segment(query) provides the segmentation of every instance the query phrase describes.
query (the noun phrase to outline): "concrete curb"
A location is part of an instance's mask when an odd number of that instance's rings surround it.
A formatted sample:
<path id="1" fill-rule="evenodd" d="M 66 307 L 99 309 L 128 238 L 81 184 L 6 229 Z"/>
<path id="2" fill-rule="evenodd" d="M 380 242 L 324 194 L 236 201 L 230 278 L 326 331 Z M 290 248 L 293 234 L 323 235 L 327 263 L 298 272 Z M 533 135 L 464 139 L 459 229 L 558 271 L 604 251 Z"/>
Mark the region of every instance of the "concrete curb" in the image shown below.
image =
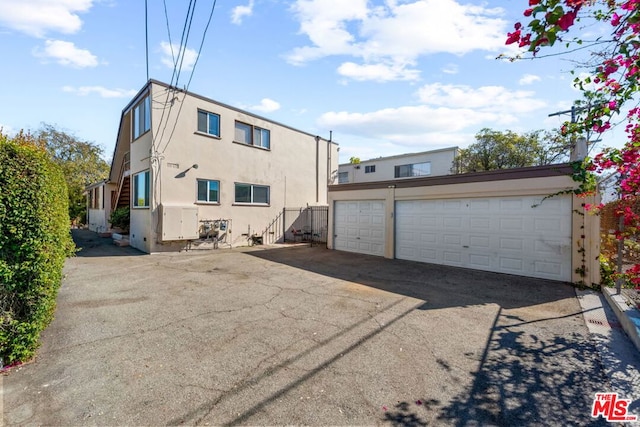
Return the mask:
<path id="1" fill-rule="evenodd" d="M 603 293 L 607 301 L 612 308 L 622 327 L 636 347 L 640 352 L 640 310 L 628 304 L 625 299 L 621 294 L 617 294 L 615 289 L 611 288 L 603 288 Z"/>

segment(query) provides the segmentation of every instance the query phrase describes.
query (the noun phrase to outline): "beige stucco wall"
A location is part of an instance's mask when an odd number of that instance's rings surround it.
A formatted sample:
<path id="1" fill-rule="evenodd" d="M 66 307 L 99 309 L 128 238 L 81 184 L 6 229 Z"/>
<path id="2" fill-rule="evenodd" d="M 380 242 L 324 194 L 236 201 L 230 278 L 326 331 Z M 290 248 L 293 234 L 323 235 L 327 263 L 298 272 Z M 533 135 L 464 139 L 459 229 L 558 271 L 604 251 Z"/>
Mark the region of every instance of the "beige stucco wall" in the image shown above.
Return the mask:
<path id="1" fill-rule="evenodd" d="M 130 218 L 130 228 L 129 241 L 131 246 L 145 252 L 150 252 L 152 248 L 152 241 L 151 237 L 152 225 L 152 217 L 154 198 L 153 184 L 154 180 L 154 172 L 151 167 L 150 155 L 151 151 L 153 136 L 153 132 L 149 131 L 131 142 L 130 147 L 130 199 L 131 203 Z M 138 173 L 146 171 L 150 169 L 150 182 L 152 183 L 150 191 L 150 207 L 133 207 L 133 202 L 134 176 Z M 157 131 L 153 127 L 153 120 L 152 123 L 152 131 Z M 130 123 L 131 119 L 125 122 Z M 130 116 L 131 112 L 126 114 Z"/>
<path id="2" fill-rule="evenodd" d="M 329 229 L 327 246 L 334 249 L 334 209 L 336 201 L 367 200 L 384 200 L 386 208 L 384 258 L 395 259 L 395 225 L 394 218 L 395 201 L 402 200 L 450 199 L 457 198 L 549 195 L 574 188 L 575 184 L 569 176 L 560 175 L 547 177 L 466 183 L 400 188 L 396 188 L 392 183 L 382 188 L 361 189 L 334 191 L 329 191 Z M 572 256 L 573 274 L 572 281 L 577 283 L 583 280 L 588 284 L 599 283 L 599 216 L 578 214 L 584 199 L 573 196 L 572 239 L 573 243 Z M 577 270 L 582 266 L 583 261 L 579 251 L 583 246 L 585 250 L 585 277 L 581 276 Z"/>
<path id="3" fill-rule="evenodd" d="M 189 207 L 197 206 L 199 219 L 230 219 L 232 225 L 228 241 L 234 245 L 247 245 L 248 234 L 261 233 L 283 208 L 327 204 L 327 185 L 335 179 L 338 166 L 338 145 L 321 138 L 317 142 L 314 136 L 197 96 L 186 95 L 182 92 L 171 92 L 168 99 L 173 99 L 174 107 L 162 109 L 167 99 L 167 90 L 163 85 L 152 84 L 152 131 L 131 143 L 131 174 L 151 168 L 151 209 L 132 208 L 130 241 L 132 246 L 147 252 L 156 252 L 186 248 L 187 242 L 162 242 L 162 219 L 159 214 L 161 205 Z M 270 130 L 270 150 L 234 142 L 236 120 Z M 244 205 L 235 204 L 235 182 L 270 186 L 270 206 Z M 220 138 L 197 133 L 197 113 L 199 109 L 220 115 Z M 214 204 L 197 202 L 197 179 L 220 181 L 220 204 Z M 151 153 L 157 153 L 152 162 L 149 157 Z"/>
<path id="4" fill-rule="evenodd" d="M 96 186 L 99 190 L 99 195 L 100 199 L 99 204 L 102 208 L 96 209 L 89 207 L 87 213 L 87 223 L 89 230 L 96 232 L 104 232 L 109 230 L 110 226 L 109 221 L 111 213 L 111 191 L 115 189 L 115 185 L 108 183 L 102 183 Z M 93 186 L 90 191 L 94 188 Z"/>
<path id="5" fill-rule="evenodd" d="M 438 176 L 451 174 L 451 170 L 457 151 L 455 147 L 445 149 L 426 152 L 416 153 L 366 160 L 357 165 L 349 164 L 343 164 L 339 165 L 339 172 L 348 172 L 349 176 L 349 183 L 369 182 L 408 178 L 395 178 L 395 166 L 428 162 L 431 164 L 431 174 L 428 176 Z M 375 165 L 375 172 L 371 173 L 366 173 L 366 166 Z"/>

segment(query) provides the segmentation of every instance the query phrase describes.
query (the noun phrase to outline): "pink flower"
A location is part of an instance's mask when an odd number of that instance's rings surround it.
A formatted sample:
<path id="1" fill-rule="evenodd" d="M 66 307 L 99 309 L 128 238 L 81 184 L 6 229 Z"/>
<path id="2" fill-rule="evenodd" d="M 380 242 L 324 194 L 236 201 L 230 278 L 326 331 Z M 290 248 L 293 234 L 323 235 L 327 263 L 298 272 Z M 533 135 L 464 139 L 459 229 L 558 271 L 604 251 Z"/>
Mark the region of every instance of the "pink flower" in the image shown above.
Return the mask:
<path id="1" fill-rule="evenodd" d="M 521 32 L 519 29 L 512 33 L 508 33 L 506 43 L 507 45 L 512 44 L 520 40 Z"/>
<path id="2" fill-rule="evenodd" d="M 574 21 L 576 17 L 576 13 L 574 11 L 570 11 L 563 15 L 558 21 L 558 26 L 559 26 L 561 30 L 566 31 L 574 24 Z"/>

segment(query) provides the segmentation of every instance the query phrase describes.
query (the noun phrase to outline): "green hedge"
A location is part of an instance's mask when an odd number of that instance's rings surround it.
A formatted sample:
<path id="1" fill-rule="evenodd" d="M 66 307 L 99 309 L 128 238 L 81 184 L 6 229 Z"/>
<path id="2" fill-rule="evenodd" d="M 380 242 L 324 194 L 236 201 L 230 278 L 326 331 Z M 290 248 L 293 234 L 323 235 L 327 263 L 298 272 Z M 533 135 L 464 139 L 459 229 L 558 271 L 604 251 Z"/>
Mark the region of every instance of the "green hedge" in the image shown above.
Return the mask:
<path id="1" fill-rule="evenodd" d="M 38 346 L 40 333 L 52 321 L 65 258 L 73 253 L 74 247 L 70 234 L 67 188 L 62 172 L 51 160 L 47 153 L 31 137 L 20 134 L 12 139 L 0 133 L 0 325 L 0 357 L 5 365 L 31 358 Z"/>

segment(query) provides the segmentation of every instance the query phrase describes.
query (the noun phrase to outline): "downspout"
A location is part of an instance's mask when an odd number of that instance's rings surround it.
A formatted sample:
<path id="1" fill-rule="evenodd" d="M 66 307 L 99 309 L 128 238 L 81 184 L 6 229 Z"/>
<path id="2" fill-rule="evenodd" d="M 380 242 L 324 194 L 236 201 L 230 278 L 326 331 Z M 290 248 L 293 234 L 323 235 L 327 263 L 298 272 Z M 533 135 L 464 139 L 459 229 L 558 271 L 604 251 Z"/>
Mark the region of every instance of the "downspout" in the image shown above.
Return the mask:
<path id="1" fill-rule="evenodd" d="M 315 139 L 316 143 L 316 204 L 320 203 L 319 202 L 319 143 L 320 137 L 316 135 Z"/>
<path id="2" fill-rule="evenodd" d="M 327 142 L 327 183 L 328 185 L 332 184 L 331 179 L 331 151 L 332 135 L 332 131 L 330 131 L 329 138 Z"/>

